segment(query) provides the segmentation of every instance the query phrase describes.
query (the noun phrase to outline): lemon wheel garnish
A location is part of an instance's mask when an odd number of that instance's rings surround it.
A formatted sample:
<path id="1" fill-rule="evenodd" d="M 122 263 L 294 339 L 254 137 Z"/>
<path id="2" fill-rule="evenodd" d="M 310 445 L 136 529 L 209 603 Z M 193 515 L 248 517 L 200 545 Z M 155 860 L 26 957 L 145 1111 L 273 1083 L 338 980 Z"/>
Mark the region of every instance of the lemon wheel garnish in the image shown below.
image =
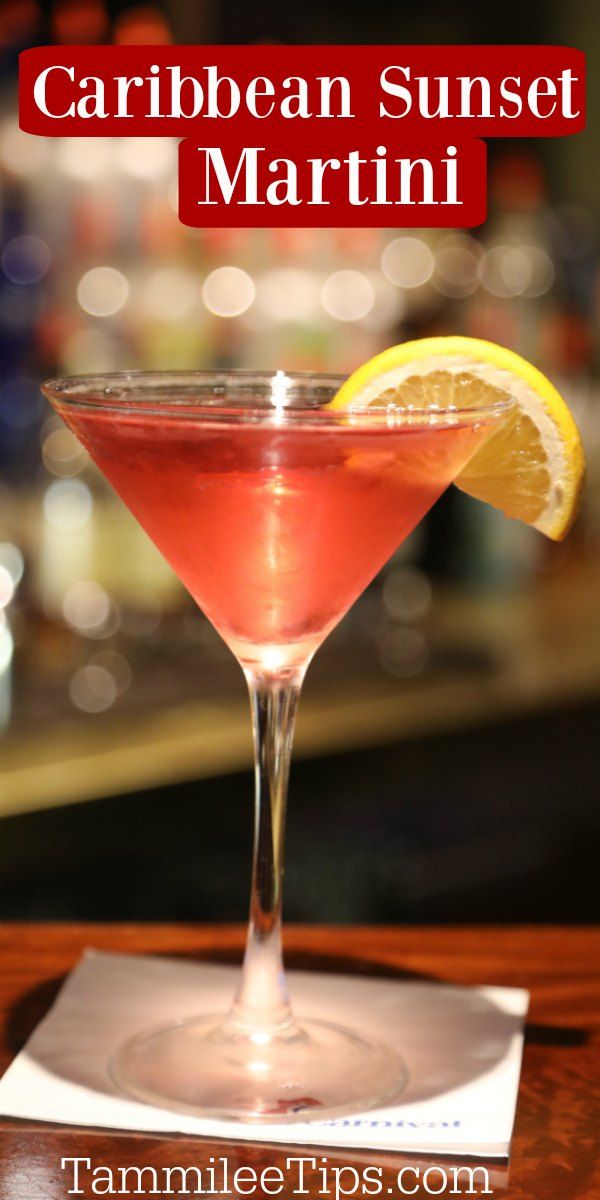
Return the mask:
<path id="1" fill-rule="evenodd" d="M 509 395 L 513 402 L 455 481 L 458 487 L 469 494 L 532 526 L 555 540 L 563 539 L 577 514 L 585 470 L 585 461 L 580 436 L 572 414 L 556 388 L 538 369 L 515 353 L 494 343 L 459 336 L 422 339 L 391 347 L 359 367 L 341 387 L 328 408 L 353 410 L 373 407 L 415 411 L 422 409 L 486 409 Z"/>

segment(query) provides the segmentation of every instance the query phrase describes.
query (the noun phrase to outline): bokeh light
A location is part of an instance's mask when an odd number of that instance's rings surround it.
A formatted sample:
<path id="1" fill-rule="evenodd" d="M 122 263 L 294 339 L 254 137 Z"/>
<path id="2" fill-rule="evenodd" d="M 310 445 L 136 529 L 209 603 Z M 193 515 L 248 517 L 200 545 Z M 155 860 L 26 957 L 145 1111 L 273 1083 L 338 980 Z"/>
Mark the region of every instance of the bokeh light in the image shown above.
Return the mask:
<path id="1" fill-rule="evenodd" d="M 174 139 L 163 137 L 136 137 L 118 139 L 116 143 L 116 162 L 122 173 L 137 179 L 148 181 L 159 180 L 171 175 L 176 165 L 177 157 L 177 144 Z"/>
<path id="2" fill-rule="evenodd" d="M 231 318 L 239 316 L 248 310 L 254 301 L 256 290 L 253 280 L 247 272 L 235 266 L 223 266 L 212 271 L 205 280 L 202 289 L 202 299 L 207 309 L 215 315 L 224 318 Z"/>
<path id="3" fill-rule="evenodd" d="M 132 669 L 126 657 L 121 653 L 112 649 L 103 649 L 94 654 L 90 660 L 89 665 L 100 667 L 111 675 L 115 683 L 118 694 L 122 694 L 130 687 L 132 680 Z"/>
<path id="4" fill-rule="evenodd" d="M 98 714 L 110 708 L 117 698 L 118 694 L 117 684 L 112 674 L 104 667 L 91 663 L 78 669 L 72 677 L 69 686 L 70 697 L 75 707 L 84 712 L 91 714 Z"/>
<path id="5" fill-rule="evenodd" d="M 7 568 L 0 563 L 0 610 L 6 608 L 12 600 L 15 592 L 15 585 L 11 574 Z"/>
<path id="6" fill-rule="evenodd" d="M 0 387 L 0 417 L 5 424 L 15 429 L 25 429 L 36 424 L 42 411 L 43 401 L 37 380 L 24 375 L 16 375 L 6 379 Z"/>
<path id="7" fill-rule="evenodd" d="M 0 543 L 0 565 L 9 575 L 15 588 L 18 586 L 23 576 L 25 565 L 23 554 L 17 546 L 8 542 Z"/>
<path id="8" fill-rule="evenodd" d="M 115 22 L 113 34 L 115 43 L 121 45 L 164 45 L 169 44 L 171 40 L 169 26 L 165 15 L 158 6 L 150 4 L 140 4 L 131 6 L 119 14 Z"/>
<path id="9" fill-rule="evenodd" d="M 381 258 L 381 268 L 387 279 L 398 287 L 412 289 L 426 284 L 432 277 L 435 265 L 434 255 L 428 244 L 416 236 L 404 236 L 391 241 L 384 249 Z"/>
<path id="10" fill-rule="evenodd" d="M 70 374 L 99 373 L 115 370 L 117 365 L 116 358 L 116 344 L 105 332 L 98 328 L 85 328 L 76 331 L 66 338 L 63 347 L 63 360 L 65 371 Z"/>
<path id="11" fill-rule="evenodd" d="M 89 488 L 83 481 L 76 479 L 57 480 L 48 486 L 44 496 L 43 506 L 45 518 L 50 526 L 59 532 L 70 533 L 80 530 L 91 517 L 93 506 L 92 495 Z"/>
<path id="12" fill-rule="evenodd" d="M 384 609 L 388 616 L 400 622 L 418 621 L 426 615 L 432 600 L 432 587 L 426 576 L 422 571 L 407 565 L 392 568 L 386 575 L 383 582 L 382 597 Z"/>
<path id="13" fill-rule="evenodd" d="M 63 616 L 67 624 L 79 632 L 86 634 L 97 632 L 105 627 L 111 613 L 111 601 L 107 592 L 98 584 L 92 581 L 80 581 L 71 585 L 65 594 L 62 606 Z"/>
<path id="14" fill-rule="evenodd" d="M 374 299 L 373 306 L 363 319 L 364 325 L 368 330 L 382 332 L 394 328 L 404 315 L 406 310 L 406 300 L 403 291 L 395 287 L 378 272 L 368 272 L 368 278 L 372 284 Z"/>
<path id="15" fill-rule="evenodd" d="M 109 176 L 114 169 L 115 159 L 114 142 L 108 138 L 76 137 L 59 139 L 57 150 L 57 165 L 62 173 L 70 179 L 81 181 L 93 181 Z"/>
<path id="16" fill-rule="evenodd" d="M 269 322 L 295 322 L 300 323 L 316 319 L 321 310 L 320 297 L 320 281 L 317 274 L 298 267 L 275 267 L 261 273 L 257 278 L 255 307 L 258 316 Z"/>
<path id="17" fill-rule="evenodd" d="M 59 43 L 76 45 L 83 44 L 96 44 L 104 41 L 109 31 L 109 23 L 106 8 L 102 0 L 59 0 L 53 7 L 52 16 L 52 31 L 54 39 Z"/>
<path id="18" fill-rule="evenodd" d="M 14 645 L 13 637 L 10 629 L 7 623 L 3 621 L 0 624 L 0 675 L 5 674 L 10 666 L 13 655 Z"/>
<path id="19" fill-rule="evenodd" d="M 15 238 L 8 242 L 3 251 L 0 261 L 5 276 L 13 283 L 23 285 L 35 283 L 42 279 L 48 270 L 51 262 L 51 256 L 49 248 L 43 240 L 36 236 L 24 235 Z"/>
<path id="20" fill-rule="evenodd" d="M 479 265 L 481 250 L 475 239 L 467 235 L 452 235 L 441 240 L 436 249 L 435 256 L 435 273 L 433 277 L 433 283 L 438 293 L 451 298 L 463 298 L 474 293 L 479 285 Z"/>
<path id="21" fill-rule="evenodd" d="M 0 125 L 0 164 L 12 175 L 22 177 L 32 176 L 45 170 L 49 164 L 52 154 L 52 144 L 50 139 L 25 133 L 19 128 L 17 118 L 9 117 L 2 121 Z"/>
<path id="22" fill-rule="evenodd" d="M 533 244 L 527 244 L 522 248 L 529 261 L 530 269 L 530 280 L 523 293 L 529 298 L 536 298 L 545 294 L 552 288 L 555 277 L 555 269 L 551 257 L 543 247 Z"/>
<path id="23" fill-rule="evenodd" d="M 44 439 L 42 445 L 42 459 L 47 470 L 52 474 L 66 478 L 74 476 L 82 471 L 88 460 L 87 453 L 71 432 L 63 427 L 51 431 Z"/>
<path id="24" fill-rule="evenodd" d="M 381 663 L 388 672 L 401 678 L 406 678 L 418 675 L 424 668 L 430 655 L 425 637 L 417 629 L 394 626 L 382 632 L 379 638 L 379 650 Z"/>
<path id="25" fill-rule="evenodd" d="M 153 272 L 145 281 L 142 286 L 141 303 L 143 312 L 146 316 L 159 321 L 177 321 L 200 308 L 200 286 L 197 277 L 190 271 L 175 267 L 167 267 Z"/>
<path id="26" fill-rule="evenodd" d="M 40 4 L 35 0 L 3 0 L 0 11 L 0 34 L 3 45 L 21 46 L 33 39 L 41 17 Z"/>
<path id="27" fill-rule="evenodd" d="M 352 322 L 361 320 L 372 310 L 375 300 L 374 288 L 369 278 L 364 273 L 348 269 L 335 272 L 324 281 L 321 292 L 321 302 L 327 314 L 337 320 Z"/>
<path id="28" fill-rule="evenodd" d="M 523 294 L 532 282 L 532 265 L 529 256 L 523 247 L 504 244 L 498 244 L 489 248 L 483 255 L 480 266 L 480 276 L 483 287 L 492 295 L 503 298 L 515 297 Z"/>
<path id="29" fill-rule="evenodd" d="M 98 266 L 86 272 L 81 278 L 77 287 L 77 297 L 80 307 L 90 315 L 98 317 L 106 317 L 114 315 L 123 307 L 127 300 L 129 293 L 129 284 L 124 275 L 116 269 L 108 266 Z"/>

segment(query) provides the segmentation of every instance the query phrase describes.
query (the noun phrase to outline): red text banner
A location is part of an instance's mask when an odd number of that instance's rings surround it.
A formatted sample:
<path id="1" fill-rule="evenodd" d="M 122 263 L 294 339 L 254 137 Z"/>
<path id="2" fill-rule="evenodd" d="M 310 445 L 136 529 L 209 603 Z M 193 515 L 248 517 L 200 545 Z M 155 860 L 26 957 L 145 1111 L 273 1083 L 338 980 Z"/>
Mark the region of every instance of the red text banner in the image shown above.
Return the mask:
<path id="1" fill-rule="evenodd" d="M 20 126 L 27 133 L 49 136 L 180 136 L 179 215 L 190 226 L 475 226 L 486 217 L 485 137 L 560 137 L 580 130 L 585 124 L 585 69 L 583 53 L 564 46 L 200 46 L 89 47 L 40 47 L 20 55 Z"/>
<path id="2" fill-rule="evenodd" d="M 579 131 L 585 123 L 585 69 L 583 52 L 563 46 L 343 46 L 337 45 L 103 47 L 99 46 L 39 47 L 20 54 L 20 125 L 27 132 L 46 136 L 149 135 L 201 136 L 212 142 L 211 126 L 229 125 L 243 144 L 255 141 L 256 127 L 268 127 L 269 136 L 289 136 L 293 127 L 313 124 L 315 132 L 331 122 L 353 125 L 363 140 L 380 139 L 387 128 L 455 139 L 467 136 L 555 137 Z"/>
<path id="3" fill-rule="evenodd" d="M 362 139 L 359 150 L 350 133 L 330 127 L 318 138 L 308 130 L 297 130 L 294 139 L 270 138 L 249 146 L 227 137 L 221 145 L 205 145 L 185 138 L 179 150 L 179 218 L 184 224 L 195 227 L 328 226 L 364 227 L 391 226 L 469 227 L 481 224 L 486 218 L 486 146 L 482 141 L 473 138 L 463 145 L 429 140 L 425 156 L 421 142 L 392 136 L 385 144 Z"/>

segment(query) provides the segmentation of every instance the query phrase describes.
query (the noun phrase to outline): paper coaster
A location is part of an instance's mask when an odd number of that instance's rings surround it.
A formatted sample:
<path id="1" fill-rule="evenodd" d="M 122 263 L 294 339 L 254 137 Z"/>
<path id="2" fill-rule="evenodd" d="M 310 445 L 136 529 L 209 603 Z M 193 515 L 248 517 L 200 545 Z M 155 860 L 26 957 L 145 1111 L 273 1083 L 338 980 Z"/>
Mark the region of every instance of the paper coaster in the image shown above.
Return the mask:
<path id="1" fill-rule="evenodd" d="M 410 1080 L 399 1101 L 376 1110 L 327 1121 L 309 1120 L 293 1124 L 251 1125 L 193 1118 L 135 1102 L 120 1094 L 109 1078 L 106 1065 L 120 1044 L 139 1030 L 172 1020 L 227 1010 L 236 985 L 236 968 L 89 951 L 70 975 L 53 1006 L 0 1081 L 0 1113 L 6 1116 L 84 1126 L 291 1144 L 494 1157 L 508 1157 L 516 1104 L 528 994 L 524 990 L 486 986 L 474 987 L 290 971 L 289 982 L 295 1012 L 348 1024 L 396 1047 L 407 1062 Z"/>

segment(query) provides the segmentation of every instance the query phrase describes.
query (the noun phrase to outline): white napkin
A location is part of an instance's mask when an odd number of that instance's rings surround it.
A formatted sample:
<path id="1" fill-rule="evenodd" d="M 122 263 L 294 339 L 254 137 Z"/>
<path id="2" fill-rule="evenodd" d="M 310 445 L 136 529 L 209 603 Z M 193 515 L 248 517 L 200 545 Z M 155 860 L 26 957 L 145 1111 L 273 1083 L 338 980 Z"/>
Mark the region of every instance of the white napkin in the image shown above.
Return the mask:
<path id="1" fill-rule="evenodd" d="M 109 1078 L 106 1065 L 121 1042 L 138 1031 L 168 1021 L 227 1009 L 235 986 L 235 968 L 89 951 L 72 972 L 53 1006 L 0 1081 L 0 1114 L 12 1117 L 122 1130 L 170 1132 L 276 1143 L 497 1157 L 508 1157 L 516 1104 L 528 994 L 524 990 L 494 987 L 458 987 L 445 984 L 295 972 L 288 974 L 295 1012 L 352 1025 L 396 1046 L 408 1064 L 409 1082 L 399 1101 L 379 1109 L 331 1120 L 252 1126 L 189 1117 L 132 1101 L 120 1093 Z"/>

